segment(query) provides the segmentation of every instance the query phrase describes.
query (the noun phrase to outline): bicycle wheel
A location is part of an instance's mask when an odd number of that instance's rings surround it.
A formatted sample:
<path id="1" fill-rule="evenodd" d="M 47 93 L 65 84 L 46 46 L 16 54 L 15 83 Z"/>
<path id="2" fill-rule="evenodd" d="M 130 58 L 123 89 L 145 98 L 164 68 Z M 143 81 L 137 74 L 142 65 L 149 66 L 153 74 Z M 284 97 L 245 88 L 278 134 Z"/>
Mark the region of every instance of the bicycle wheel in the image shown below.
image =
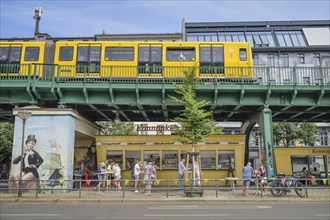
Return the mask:
<path id="1" fill-rule="evenodd" d="M 305 195 L 306 193 L 304 184 L 303 184 L 299 182 L 297 182 L 294 187 L 294 189 L 297 195 L 301 197 L 305 197 Z"/>
<path id="2" fill-rule="evenodd" d="M 275 181 L 271 184 L 270 192 L 272 193 L 272 196 L 273 194 L 276 198 L 277 197 L 284 195 L 285 191 L 285 187 L 286 189 L 285 184 L 284 186 L 281 182 Z"/>

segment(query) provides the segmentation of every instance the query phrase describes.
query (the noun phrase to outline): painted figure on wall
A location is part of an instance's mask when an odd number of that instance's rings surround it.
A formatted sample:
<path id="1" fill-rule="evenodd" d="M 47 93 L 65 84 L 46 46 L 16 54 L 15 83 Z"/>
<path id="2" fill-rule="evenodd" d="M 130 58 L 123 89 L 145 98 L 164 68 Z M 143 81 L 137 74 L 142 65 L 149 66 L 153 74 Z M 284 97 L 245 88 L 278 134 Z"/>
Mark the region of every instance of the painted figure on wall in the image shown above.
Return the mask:
<path id="1" fill-rule="evenodd" d="M 35 151 L 35 146 L 37 142 L 37 141 L 34 134 L 30 134 L 27 138 L 27 139 L 25 143 L 25 147 L 23 153 L 23 159 L 21 154 L 16 158 L 13 160 L 13 164 L 19 164 L 22 160 L 22 174 L 23 188 L 31 189 L 35 189 L 38 188 L 39 183 L 31 180 L 35 179 L 39 179 L 39 175 L 38 170 L 37 170 L 44 160 L 43 159 L 37 151 Z M 18 185 L 18 181 L 20 176 L 20 172 L 11 176 L 11 180 L 15 180 L 13 184 L 14 184 Z"/>

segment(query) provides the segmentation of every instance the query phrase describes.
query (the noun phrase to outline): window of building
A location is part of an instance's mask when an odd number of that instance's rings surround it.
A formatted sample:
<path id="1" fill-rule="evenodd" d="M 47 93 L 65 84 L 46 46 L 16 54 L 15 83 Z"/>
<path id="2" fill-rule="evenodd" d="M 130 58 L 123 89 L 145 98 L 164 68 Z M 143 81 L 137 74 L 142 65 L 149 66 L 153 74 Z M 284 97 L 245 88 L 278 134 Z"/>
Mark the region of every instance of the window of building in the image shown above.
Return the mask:
<path id="1" fill-rule="evenodd" d="M 216 167 L 216 151 L 211 150 L 209 151 L 200 151 L 201 161 L 201 168 L 204 169 L 215 169 Z"/>
<path id="2" fill-rule="evenodd" d="M 190 42 L 197 42 L 198 40 L 197 35 L 195 34 L 187 34 L 187 41 Z"/>
<path id="3" fill-rule="evenodd" d="M 307 46 L 303 37 L 302 31 L 276 31 L 275 34 L 279 44 L 279 46 L 284 47 L 288 47 Z"/>
<path id="4" fill-rule="evenodd" d="M 218 42 L 218 37 L 216 32 L 212 32 L 213 33 L 210 33 L 212 43 L 213 42 Z"/>
<path id="5" fill-rule="evenodd" d="M 281 54 L 281 57 L 282 67 L 289 67 L 289 54 Z"/>
<path id="6" fill-rule="evenodd" d="M 151 161 L 157 170 L 158 169 L 160 168 L 160 152 L 158 151 L 144 151 L 143 154 L 144 167 L 146 167 L 148 161 Z"/>
<path id="7" fill-rule="evenodd" d="M 325 146 L 329 145 L 328 144 L 328 132 L 324 130 L 321 130 L 319 134 L 319 137 L 320 145 Z"/>
<path id="8" fill-rule="evenodd" d="M 64 47 L 60 47 L 59 60 L 60 61 L 72 61 L 73 59 L 73 47 L 71 46 L 62 46 Z"/>
<path id="9" fill-rule="evenodd" d="M 253 57 L 253 63 L 254 65 L 258 65 L 259 63 L 259 58 L 258 54 L 254 54 L 252 55 Z"/>
<path id="10" fill-rule="evenodd" d="M 304 54 L 297 54 L 297 64 L 304 64 L 305 63 L 305 59 Z"/>
<path id="11" fill-rule="evenodd" d="M 193 48 L 174 47 L 169 47 L 166 52 L 167 60 L 168 61 L 177 61 L 182 62 L 189 61 L 193 61 L 196 59 L 196 55 L 195 48 L 191 47 Z"/>
<path id="12" fill-rule="evenodd" d="M 218 151 L 218 169 L 235 169 L 235 154 L 233 150 L 230 150 L 226 151 Z"/>
<path id="13" fill-rule="evenodd" d="M 113 163 L 118 163 L 118 164 L 122 169 L 123 167 L 123 151 L 119 150 L 112 150 L 114 151 L 110 150 L 112 151 L 107 151 L 107 159 L 109 162 L 110 163 L 115 162 Z"/>
<path id="14" fill-rule="evenodd" d="M 126 170 L 132 170 L 134 168 L 136 161 L 141 159 L 141 151 L 125 151 L 125 155 L 126 159 L 125 157 L 126 165 Z"/>
<path id="15" fill-rule="evenodd" d="M 267 65 L 270 67 L 274 67 L 275 65 L 275 63 L 274 54 L 267 54 Z"/>
<path id="16" fill-rule="evenodd" d="M 301 171 L 305 166 L 312 174 L 314 172 L 313 169 L 316 168 L 318 173 L 323 174 L 325 173 L 325 157 L 321 156 L 291 156 L 292 170 L 292 172 L 297 172 Z"/>
<path id="17" fill-rule="evenodd" d="M 27 61 L 38 61 L 39 59 L 39 54 L 40 48 L 38 47 L 26 47 L 25 52 L 24 60 Z"/>
<path id="18" fill-rule="evenodd" d="M 105 50 L 105 60 L 108 61 L 133 61 L 134 59 L 134 48 L 132 47 L 106 47 Z"/>
<path id="19" fill-rule="evenodd" d="M 321 64 L 321 62 L 320 53 L 314 53 L 313 56 L 313 60 L 314 66 L 320 66 Z"/>
<path id="20" fill-rule="evenodd" d="M 178 169 L 178 151 L 164 151 L 166 150 L 162 151 L 162 165 L 163 169 Z"/>

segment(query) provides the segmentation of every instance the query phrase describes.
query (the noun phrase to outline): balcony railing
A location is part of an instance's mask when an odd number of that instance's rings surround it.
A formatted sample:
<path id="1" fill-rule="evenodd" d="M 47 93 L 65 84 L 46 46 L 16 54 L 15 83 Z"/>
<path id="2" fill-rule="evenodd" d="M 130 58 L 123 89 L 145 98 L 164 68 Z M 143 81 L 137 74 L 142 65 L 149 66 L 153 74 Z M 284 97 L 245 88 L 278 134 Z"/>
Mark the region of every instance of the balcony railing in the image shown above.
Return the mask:
<path id="1" fill-rule="evenodd" d="M 62 83 L 98 83 L 102 84 L 117 83 L 134 83 L 144 84 L 151 83 L 170 84 L 174 82 L 178 83 L 182 83 L 183 72 L 188 71 L 194 71 L 196 76 L 199 80 L 199 84 L 238 84 L 273 85 L 330 85 L 330 67 L 222 67 L 210 66 L 204 67 L 154 66 L 96 66 L 88 65 L 84 66 L 35 64 L 24 65 L 16 64 L 0 64 L 0 83 L 5 83 L 9 81 L 19 81 L 23 82 L 27 80 L 39 83 L 45 82 Z"/>

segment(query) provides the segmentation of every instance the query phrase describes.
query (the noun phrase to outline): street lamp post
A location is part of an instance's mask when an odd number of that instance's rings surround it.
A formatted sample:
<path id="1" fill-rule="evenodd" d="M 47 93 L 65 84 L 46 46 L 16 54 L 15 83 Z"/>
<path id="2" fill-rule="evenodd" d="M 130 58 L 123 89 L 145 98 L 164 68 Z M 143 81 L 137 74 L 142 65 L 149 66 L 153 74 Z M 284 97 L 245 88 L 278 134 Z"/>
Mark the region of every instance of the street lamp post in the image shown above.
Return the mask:
<path id="1" fill-rule="evenodd" d="M 26 120 L 31 116 L 31 112 L 25 110 L 23 111 L 19 111 L 18 114 L 19 118 L 23 121 L 22 140 L 21 149 L 21 153 L 20 170 L 19 184 L 18 193 L 18 197 L 22 197 L 21 186 L 22 188 L 22 174 L 23 164 L 24 142 L 25 128 Z"/>

